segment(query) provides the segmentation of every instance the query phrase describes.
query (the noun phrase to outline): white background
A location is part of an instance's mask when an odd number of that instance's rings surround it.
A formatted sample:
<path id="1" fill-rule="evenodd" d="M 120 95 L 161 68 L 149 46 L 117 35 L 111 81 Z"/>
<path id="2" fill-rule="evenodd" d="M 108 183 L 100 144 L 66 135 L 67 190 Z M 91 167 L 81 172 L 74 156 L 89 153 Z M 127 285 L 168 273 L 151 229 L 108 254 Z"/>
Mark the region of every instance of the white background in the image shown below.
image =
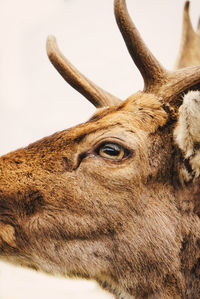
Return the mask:
<path id="1" fill-rule="evenodd" d="M 86 120 L 96 109 L 66 83 L 48 61 L 45 48 L 47 34 L 54 34 L 62 51 L 77 68 L 100 86 L 123 99 L 143 87 L 142 79 L 128 54 L 114 19 L 112 0 L 0 0 L 0 129 L 0 155 L 4 154 L 17 148 L 25 146 L 31 142 L 59 130 L 64 129 Z M 150 49 L 166 68 L 172 69 L 179 49 L 182 23 L 183 0 L 127 0 L 128 9 L 136 25 Z M 111 297 L 97 289 L 93 282 L 79 282 L 61 279 L 57 279 L 18 268 L 13 268 L 0 262 L 0 299 L 43 299 L 90 298 L 94 299 Z M 196 26 L 200 12 L 200 0 L 191 0 L 191 14 L 194 26 Z"/>

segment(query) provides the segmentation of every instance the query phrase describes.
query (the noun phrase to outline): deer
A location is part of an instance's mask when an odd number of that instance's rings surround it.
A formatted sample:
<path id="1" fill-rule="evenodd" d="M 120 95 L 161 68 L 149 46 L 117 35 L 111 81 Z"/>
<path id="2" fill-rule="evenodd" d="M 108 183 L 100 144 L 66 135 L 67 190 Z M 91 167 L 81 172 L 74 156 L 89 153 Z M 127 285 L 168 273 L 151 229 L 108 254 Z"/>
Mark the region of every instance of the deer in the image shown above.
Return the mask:
<path id="1" fill-rule="evenodd" d="M 59 50 L 55 37 L 49 36 L 47 42 L 47 53 L 53 65 L 66 81 L 93 104 L 98 109 L 86 122 L 44 138 L 25 147 L 4 155 L 0 159 L 0 253 L 1 259 L 14 264 L 53 274 L 94 280 L 117 299 L 148 298 L 162 299 L 179 298 L 200 298 L 200 128 L 200 27 L 195 31 L 192 26 L 189 14 L 189 1 L 185 2 L 182 41 L 175 69 L 171 71 L 164 68 L 147 47 L 139 33 L 128 12 L 125 0 L 114 0 L 114 10 L 117 23 L 131 57 L 142 75 L 144 82 L 144 88 L 123 100 L 102 89 L 79 72 Z"/>

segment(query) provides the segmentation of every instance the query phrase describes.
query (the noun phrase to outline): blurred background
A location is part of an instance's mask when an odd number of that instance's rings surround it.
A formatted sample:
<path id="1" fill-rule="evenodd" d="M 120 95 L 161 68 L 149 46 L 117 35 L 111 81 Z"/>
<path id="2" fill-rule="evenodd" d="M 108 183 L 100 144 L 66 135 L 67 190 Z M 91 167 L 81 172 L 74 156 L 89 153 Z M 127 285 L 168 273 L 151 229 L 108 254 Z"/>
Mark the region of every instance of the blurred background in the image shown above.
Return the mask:
<path id="1" fill-rule="evenodd" d="M 100 86 L 123 99 L 138 90 L 143 88 L 142 78 L 128 54 L 114 19 L 113 0 L 0 0 L 0 33 L 1 39 L 0 50 L 0 154 L 2 155 L 17 148 L 25 146 L 38 139 L 87 120 L 95 109 L 90 103 L 67 84 L 48 61 L 45 48 L 46 38 L 49 34 L 54 34 L 62 51 L 71 62 L 88 77 Z M 128 9 L 136 25 L 148 46 L 161 63 L 168 69 L 172 69 L 179 49 L 182 25 L 183 0 L 150 0 L 127 0 Z M 69 298 L 77 299 L 81 298 L 96 299 L 113 298 L 98 288 L 94 282 L 79 281 L 50 277 L 46 275 L 0 263 L 0 299 L 63 299 Z M 191 0 L 190 14 L 195 28 L 200 14 L 200 0 Z"/>

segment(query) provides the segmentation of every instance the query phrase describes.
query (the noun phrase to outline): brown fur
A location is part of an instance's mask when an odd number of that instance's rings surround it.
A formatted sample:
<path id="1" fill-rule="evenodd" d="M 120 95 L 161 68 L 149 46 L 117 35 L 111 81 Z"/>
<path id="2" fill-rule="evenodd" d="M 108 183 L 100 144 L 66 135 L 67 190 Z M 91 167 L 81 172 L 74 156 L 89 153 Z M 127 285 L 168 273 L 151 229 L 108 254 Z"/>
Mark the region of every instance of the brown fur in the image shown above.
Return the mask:
<path id="1" fill-rule="evenodd" d="M 2 259 L 46 272 L 67 276 L 94 279 L 104 288 L 108 290 L 118 298 L 157 298 L 161 299 L 178 298 L 200 298 L 200 207 L 199 203 L 200 189 L 198 179 L 185 182 L 182 176 L 182 169 L 187 166 L 180 151 L 173 141 L 174 123 L 164 109 L 161 99 L 154 95 L 138 92 L 119 105 L 100 109 L 88 122 L 45 138 L 0 158 L 0 254 Z M 99 145 L 106 142 L 117 143 L 128 149 L 130 155 L 120 160 L 114 160 L 101 156 L 97 149 Z"/>
<path id="2" fill-rule="evenodd" d="M 178 183 L 177 174 L 180 162 L 174 162 L 174 157 L 177 153 L 172 141 L 171 128 L 164 126 L 167 117 L 158 100 L 150 95 L 140 104 L 143 94 L 139 93 L 118 107 L 108 108 L 96 114 L 96 120 L 89 121 L 74 128 L 54 134 L 24 148 L 2 157 L 0 162 L 1 178 L 0 209 L 1 231 L 1 256 L 7 260 L 44 271 L 71 276 L 94 278 L 115 293 L 123 292 L 141 298 L 149 297 L 152 293 L 156 298 L 194 298 L 199 290 L 198 278 L 194 279 L 200 253 L 199 246 L 200 235 L 199 226 L 198 190 L 193 194 Z M 122 162 L 115 162 L 101 158 L 95 152 L 96 145 L 102 140 L 118 140 L 132 151 L 131 156 Z"/>

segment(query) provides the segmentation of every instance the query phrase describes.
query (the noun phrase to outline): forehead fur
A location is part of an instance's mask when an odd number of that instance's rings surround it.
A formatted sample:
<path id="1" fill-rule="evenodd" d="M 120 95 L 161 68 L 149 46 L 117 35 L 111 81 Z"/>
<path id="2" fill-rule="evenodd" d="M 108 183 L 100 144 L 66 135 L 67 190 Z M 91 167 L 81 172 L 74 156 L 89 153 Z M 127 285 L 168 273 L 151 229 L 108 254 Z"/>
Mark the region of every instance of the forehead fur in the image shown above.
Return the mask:
<path id="1" fill-rule="evenodd" d="M 106 108 L 99 109 L 92 117 L 88 122 L 98 122 L 98 126 L 100 122 L 108 123 L 113 126 L 116 122 L 125 123 L 137 129 L 140 129 L 145 131 L 149 131 L 151 133 L 155 131 L 158 127 L 162 126 L 166 123 L 167 119 L 167 114 L 164 110 L 162 106 L 161 100 L 153 94 L 145 94 L 142 92 L 138 92 L 130 97 L 119 105 Z"/>
<path id="2" fill-rule="evenodd" d="M 130 97 L 119 105 L 115 106 L 107 107 L 100 109 L 86 122 L 70 129 L 55 133 L 52 136 L 46 137 L 30 145 L 29 145 L 28 149 L 43 146 L 51 148 L 51 152 L 55 149 L 56 151 L 69 144 L 74 143 L 78 143 L 82 140 L 89 134 L 94 133 L 101 130 L 109 130 L 115 127 L 116 128 L 120 126 L 126 130 L 140 130 L 144 131 L 148 133 L 154 133 L 157 129 L 165 124 L 167 120 L 167 114 L 164 110 L 161 102 L 159 98 L 152 94 L 145 94 L 142 92 L 138 92 Z"/>

